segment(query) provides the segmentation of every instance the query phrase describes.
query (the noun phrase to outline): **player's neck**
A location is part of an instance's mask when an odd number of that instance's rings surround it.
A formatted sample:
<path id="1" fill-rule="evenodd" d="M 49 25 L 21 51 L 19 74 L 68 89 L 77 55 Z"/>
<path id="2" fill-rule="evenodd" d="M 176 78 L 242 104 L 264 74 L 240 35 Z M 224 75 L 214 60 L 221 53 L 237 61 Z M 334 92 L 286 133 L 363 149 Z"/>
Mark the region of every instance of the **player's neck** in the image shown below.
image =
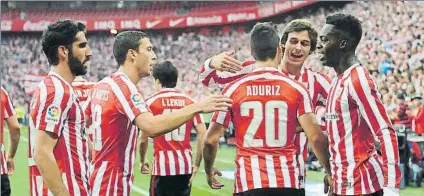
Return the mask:
<path id="1" fill-rule="evenodd" d="M 265 61 L 256 61 L 255 66 L 257 68 L 262 68 L 269 67 L 278 69 L 278 62 L 277 62 L 274 60 L 269 60 Z"/>
<path id="2" fill-rule="evenodd" d="M 56 66 L 51 66 L 51 72 L 57 73 L 59 75 L 66 81 L 70 84 L 72 83 L 76 76 L 72 74 L 71 70 L 70 70 L 69 66 L 63 63 L 60 63 Z"/>
<path id="3" fill-rule="evenodd" d="M 298 75 L 300 74 L 302 69 L 302 65 L 293 65 L 289 63 L 283 59 L 282 63 L 281 61 L 282 70 L 285 72 L 287 72 L 292 75 Z"/>
<path id="4" fill-rule="evenodd" d="M 130 66 L 121 65 L 118 70 L 118 71 L 123 73 L 126 74 L 133 83 L 136 84 L 141 80 L 141 76 L 140 78 L 136 69 L 135 71 L 134 68 Z"/>
<path id="5" fill-rule="evenodd" d="M 355 56 L 354 52 L 350 52 L 348 53 L 347 53 L 340 58 L 339 65 L 335 67 L 335 71 L 336 71 L 338 75 L 342 74 L 348 69 L 352 66 L 358 63 L 359 63 L 359 61 L 357 57 Z"/>

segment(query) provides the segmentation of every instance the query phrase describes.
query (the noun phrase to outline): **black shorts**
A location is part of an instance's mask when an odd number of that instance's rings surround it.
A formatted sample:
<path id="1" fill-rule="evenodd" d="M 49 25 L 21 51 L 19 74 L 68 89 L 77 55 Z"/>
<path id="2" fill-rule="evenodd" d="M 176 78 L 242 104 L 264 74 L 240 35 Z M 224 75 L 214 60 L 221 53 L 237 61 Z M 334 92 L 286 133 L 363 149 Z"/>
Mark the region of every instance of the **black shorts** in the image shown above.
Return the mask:
<path id="1" fill-rule="evenodd" d="M 234 194 L 234 196 L 287 196 L 301 196 L 301 192 L 300 189 L 288 188 L 263 188 L 261 189 L 256 189 L 250 190 L 240 193 Z"/>
<path id="2" fill-rule="evenodd" d="M 158 176 L 152 175 L 151 179 L 150 188 L 150 196 L 189 196 L 191 192 L 191 187 L 188 186 L 190 178 L 191 178 L 191 174 L 186 175 L 164 176 Z"/>
<path id="3" fill-rule="evenodd" d="M 383 190 L 379 190 L 379 191 L 366 195 L 360 195 L 363 196 L 383 196 L 384 194 Z M 334 194 L 334 196 L 339 196 L 341 195 Z"/>
<path id="4" fill-rule="evenodd" d="M 9 179 L 7 174 L 2 174 L 1 177 L 1 196 L 9 196 L 11 195 L 11 191 Z"/>

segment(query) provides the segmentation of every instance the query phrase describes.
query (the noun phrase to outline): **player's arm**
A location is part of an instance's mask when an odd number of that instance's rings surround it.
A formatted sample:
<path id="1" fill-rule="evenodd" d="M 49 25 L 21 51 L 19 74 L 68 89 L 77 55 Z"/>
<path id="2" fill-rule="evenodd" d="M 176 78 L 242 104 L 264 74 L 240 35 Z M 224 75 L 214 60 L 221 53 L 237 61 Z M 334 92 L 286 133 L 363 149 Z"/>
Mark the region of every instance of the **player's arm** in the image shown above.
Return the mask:
<path id="1" fill-rule="evenodd" d="M 208 87 L 217 86 L 222 87 L 229 83 L 246 74 L 243 70 L 243 66 L 248 66 L 248 64 L 243 64 L 237 60 L 232 57 L 235 52 L 223 52 L 210 58 L 206 60 L 203 66 L 199 75 L 199 79 L 201 83 Z"/>
<path id="2" fill-rule="evenodd" d="M 215 173 L 216 174 L 221 175 L 219 171 L 213 168 L 214 163 L 216 156 L 219 144 L 219 139 L 226 129 L 226 127 L 221 124 L 213 122 L 212 122 L 208 130 L 205 135 L 203 152 L 204 162 L 205 172 L 207 176 L 209 186 L 214 189 L 218 189 L 222 187 L 223 185 L 214 178 Z"/>
<path id="3" fill-rule="evenodd" d="M 177 128 L 192 118 L 199 113 L 206 113 L 216 111 L 226 111 L 231 105 L 231 100 L 225 96 L 219 95 L 215 95 L 206 98 L 203 100 L 189 105 L 179 110 L 170 113 L 153 116 L 153 114 L 149 112 L 142 113 L 135 118 L 135 122 L 136 126 L 142 130 L 148 137 L 154 137 L 168 133 Z"/>
<path id="4" fill-rule="evenodd" d="M 14 111 L 13 107 L 9 98 L 8 94 L 6 92 L 6 98 L 7 100 L 5 104 L 3 109 L 5 110 L 4 117 L 9 130 L 9 143 L 7 155 L 6 160 L 8 172 L 9 175 L 13 173 L 14 171 L 14 159 L 18 146 L 20 138 L 20 126 Z"/>
<path id="5" fill-rule="evenodd" d="M 299 122 L 303 129 L 307 138 L 308 138 L 310 144 L 321 165 L 325 168 L 326 172 L 329 173 L 331 172 L 329 161 L 328 139 L 327 138 L 322 131 L 317 123 L 315 114 L 311 113 L 307 113 L 298 117 Z"/>
<path id="6" fill-rule="evenodd" d="M 202 158 L 202 152 L 204 143 L 203 140 L 205 136 L 206 130 L 206 126 L 204 123 L 200 123 L 200 124 L 195 125 L 195 129 L 197 132 L 197 149 L 196 154 L 195 165 L 197 168 L 200 167 L 201 162 Z"/>
<path id="7" fill-rule="evenodd" d="M 297 113 L 299 123 L 302 127 L 305 133 L 305 134 L 309 141 L 314 152 L 321 164 L 325 169 L 327 173 L 331 172 L 330 168 L 329 159 L 328 140 L 320 128 L 317 122 L 316 117 L 312 109 L 313 104 L 312 104 L 310 96 L 308 92 L 304 86 L 301 86 L 297 88 L 299 93 L 297 94 L 299 102 Z"/>
<path id="8" fill-rule="evenodd" d="M 148 161 L 146 157 L 147 152 L 148 148 L 148 137 L 142 132 L 140 132 L 138 140 L 139 151 L 140 161 L 140 172 L 144 174 L 149 174 Z"/>
<path id="9" fill-rule="evenodd" d="M 374 136 L 377 136 L 379 140 L 383 159 L 384 185 L 385 188 L 390 188 L 386 191 L 391 191 L 398 192 L 400 184 L 401 176 L 400 168 L 398 164 L 399 160 L 398 145 L 397 136 L 384 107 L 384 106 L 380 99 L 380 96 L 376 88 L 375 83 L 368 72 L 363 67 L 352 70 L 352 83 L 353 87 L 350 91 L 351 96 L 354 98 L 359 108 L 361 114 L 366 121 Z"/>
<path id="10" fill-rule="evenodd" d="M 325 131 L 326 129 L 325 121 L 321 119 L 324 117 L 325 111 L 325 106 L 331 86 L 331 80 L 325 75 L 318 72 L 317 72 L 315 76 L 316 83 L 318 87 L 317 89 L 318 91 L 318 103 L 315 103 L 315 107 L 314 112 L 316 115 L 318 124 L 320 125 L 321 130 Z"/>
<path id="11" fill-rule="evenodd" d="M 41 175 L 43 176 L 43 180 L 46 184 L 47 188 L 54 194 L 52 195 L 58 195 L 62 196 L 69 195 L 65 185 L 62 180 L 62 177 L 53 152 L 58 140 L 58 136 L 54 133 L 41 130 L 37 130 L 36 134 L 34 154 L 34 159 L 37 166 L 40 171 Z"/>

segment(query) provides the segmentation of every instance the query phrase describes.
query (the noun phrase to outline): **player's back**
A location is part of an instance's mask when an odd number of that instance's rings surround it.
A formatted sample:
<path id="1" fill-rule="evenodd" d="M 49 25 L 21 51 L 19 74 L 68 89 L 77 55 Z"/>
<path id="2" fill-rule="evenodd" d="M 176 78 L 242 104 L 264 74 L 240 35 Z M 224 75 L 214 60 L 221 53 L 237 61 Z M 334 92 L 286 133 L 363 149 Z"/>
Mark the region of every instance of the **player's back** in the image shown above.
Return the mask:
<path id="1" fill-rule="evenodd" d="M 224 90 L 223 94 L 230 97 L 233 101 L 233 105 L 231 109 L 231 117 L 219 113 L 213 117 L 213 121 L 227 124 L 231 118 L 234 124 L 237 149 L 237 156 L 235 161 L 237 165 L 238 170 L 236 174 L 236 192 L 240 192 L 256 188 L 278 187 L 295 188 L 299 188 L 298 179 L 299 170 L 295 160 L 297 150 L 294 143 L 297 118 L 300 115 L 311 112 L 311 102 L 307 90 L 299 83 L 287 77 L 275 69 L 269 68 L 260 68 L 228 85 Z"/>
<path id="2" fill-rule="evenodd" d="M 192 157 L 192 152 L 190 142 L 190 133 L 194 126 L 202 122 L 201 115 L 196 115 L 193 119 L 188 121 L 177 129 L 164 135 L 153 138 L 154 142 L 154 154 L 153 175 L 159 175 L 163 176 L 168 175 L 182 175 L 191 173 Z M 188 96 L 174 89 L 163 89 L 146 99 L 146 103 L 154 115 L 164 114 L 178 110 L 195 102 L 194 100 Z"/>

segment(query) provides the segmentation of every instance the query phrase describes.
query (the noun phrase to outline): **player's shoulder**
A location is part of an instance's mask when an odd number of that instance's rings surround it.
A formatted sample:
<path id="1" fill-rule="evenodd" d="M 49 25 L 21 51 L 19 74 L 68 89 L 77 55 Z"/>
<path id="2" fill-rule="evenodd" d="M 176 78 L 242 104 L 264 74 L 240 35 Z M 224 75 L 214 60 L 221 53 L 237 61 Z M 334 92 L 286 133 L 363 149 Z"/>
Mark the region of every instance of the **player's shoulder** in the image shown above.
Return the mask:
<path id="1" fill-rule="evenodd" d="M 372 78 L 367 68 L 359 64 L 353 66 L 346 71 L 345 72 L 343 76 L 344 78 L 349 76 L 353 84 L 357 84 L 362 82 L 365 81 L 372 81 Z"/>
<path id="2" fill-rule="evenodd" d="M 243 62 L 242 63 L 241 65 L 242 67 L 255 66 L 256 61 L 251 60 L 248 60 Z"/>
<path id="3" fill-rule="evenodd" d="M 305 71 L 306 69 L 307 73 L 311 74 L 317 79 L 324 79 L 329 82 L 330 81 L 331 81 L 329 77 L 326 75 L 318 71 L 316 71 L 311 68 L 306 68 Z"/>

